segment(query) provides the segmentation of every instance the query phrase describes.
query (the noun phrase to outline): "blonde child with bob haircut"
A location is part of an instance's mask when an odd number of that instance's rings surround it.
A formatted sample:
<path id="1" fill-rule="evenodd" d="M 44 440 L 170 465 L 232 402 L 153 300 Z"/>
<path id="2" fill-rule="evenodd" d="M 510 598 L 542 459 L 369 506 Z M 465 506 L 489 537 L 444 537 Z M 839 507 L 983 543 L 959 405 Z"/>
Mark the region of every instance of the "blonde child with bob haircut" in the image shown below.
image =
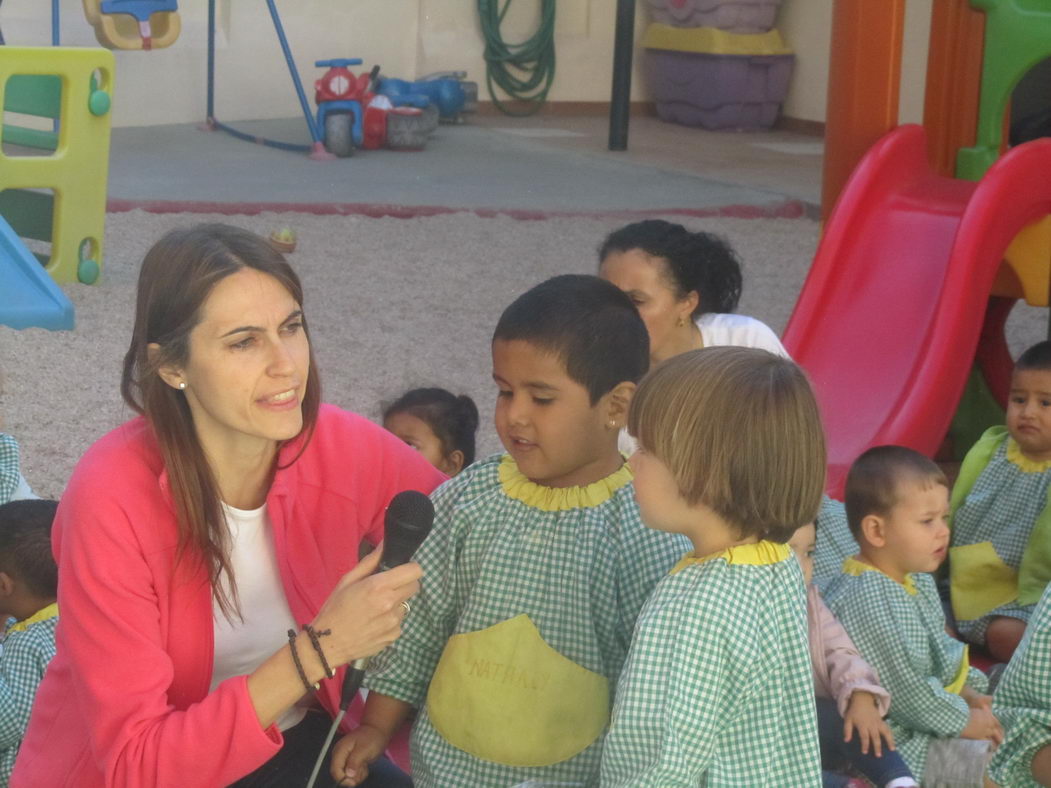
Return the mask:
<path id="1" fill-rule="evenodd" d="M 821 786 L 821 770 L 808 645 L 806 599 L 801 569 L 787 543 L 798 527 L 813 520 L 820 505 L 825 477 L 826 451 L 818 409 L 806 375 L 791 361 L 754 348 L 718 347 L 686 352 L 663 363 L 643 380 L 631 405 L 627 426 L 641 447 L 631 460 L 636 496 L 644 523 L 652 529 L 686 535 L 695 547 L 660 582 L 638 617 L 629 656 L 619 683 L 602 765 L 602 786 Z"/>

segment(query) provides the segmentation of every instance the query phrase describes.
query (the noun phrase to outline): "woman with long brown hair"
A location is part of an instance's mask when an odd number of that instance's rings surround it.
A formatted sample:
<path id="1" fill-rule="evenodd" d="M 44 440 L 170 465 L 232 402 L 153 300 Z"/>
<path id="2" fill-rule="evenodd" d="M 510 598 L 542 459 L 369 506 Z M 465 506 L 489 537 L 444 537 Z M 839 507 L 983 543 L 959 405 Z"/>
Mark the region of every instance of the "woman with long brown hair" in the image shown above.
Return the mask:
<path id="1" fill-rule="evenodd" d="M 53 545 L 60 571 L 57 653 L 40 688 L 11 786 L 244 786 L 304 785 L 330 720 L 313 701 L 334 713 L 345 664 L 377 652 L 398 637 L 407 599 L 416 591 L 419 569 L 414 563 L 374 575 L 376 554 L 357 564 L 359 545 L 381 540 L 384 509 L 393 495 L 407 488 L 428 492 L 444 478 L 416 452 L 362 417 L 320 403 L 320 384 L 309 340 L 300 282 L 284 258 L 256 235 L 223 224 L 171 231 L 148 252 L 141 269 L 133 337 L 125 359 L 121 389 L 126 403 L 141 415 L 100 439 L 77 464 L 56 518 Z M 404 784 L 381 769 L 373 772 L 373 786 Z"/>

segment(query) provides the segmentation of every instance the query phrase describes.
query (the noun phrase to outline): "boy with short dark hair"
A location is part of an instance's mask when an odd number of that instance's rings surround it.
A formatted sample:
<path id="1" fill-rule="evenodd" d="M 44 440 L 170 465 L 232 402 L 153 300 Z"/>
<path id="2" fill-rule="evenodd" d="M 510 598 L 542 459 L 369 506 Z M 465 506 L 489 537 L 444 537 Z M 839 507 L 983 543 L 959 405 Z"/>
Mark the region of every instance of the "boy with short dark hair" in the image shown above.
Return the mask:
<path id="1" fill-rule="evenodd" d="M 0 786 L 7 786 L 29 719 L 37 688 L 51 659 L 55 654 L 55 628 L 58 620 L 57 599 L 57 568 L 51 550 L 50 531 L 58 503 L 46 500 L 22 500 L 0 505 L 0 617 L 16 619 L 16 623 L 8 628 L 0 657 Z"/>
<path id="2" fill-rule="evenodd" d="M 338 742 L 333 752 L 332 777 L 357 786 L 400 724 L 418 709 L 411 740 L 413 779 L 417 788 L 456 786 L 512 786 L 533 781 L 548 785 L 596 785 L 614 691 L 627 654 L 637 613 L 653 589 L 689 546 L 684 536 L 651 531 L 642 524 L 632 488 L 632 473 L 616 446 L 635 387 L 649 365 L 647 329 L 627 295 L 595 276 L 563 275 L 536 286 L 515 300 L 501 315 L 492 340 L 493 378 L 497 388 L 494 424 L 507 453 L 480 460 L 435 491 L 435 526 L 414 558 L 425 572 L 399 640 L 371 661 L 365 683 L 370 691 L 361 726 Z"/>
<path id="3" fill-rule="evenodd" d="M 932 574 L 944 560 L 948 545 L 948 482 L 934 462 L 913 450 L 897 446 L 881 446 L 865 452 L 853 465 L 847 479 L 845 501 L 849 525 L 860 547 L 858 555 L 843 562 L 843 574 L 829 583 L 824 592 L 825 602 L 850 635 L 864 659 L 875 668 L 893 699 L 887 718 L 899 750 L 912 771 L 924 785 L 989 786 L 985 774 L 990 742 L 1001 742 L 1004 733 L 991 711 L 985 675 L 969 665 L 967 646 L 946 634 L 944 613 Z"/>

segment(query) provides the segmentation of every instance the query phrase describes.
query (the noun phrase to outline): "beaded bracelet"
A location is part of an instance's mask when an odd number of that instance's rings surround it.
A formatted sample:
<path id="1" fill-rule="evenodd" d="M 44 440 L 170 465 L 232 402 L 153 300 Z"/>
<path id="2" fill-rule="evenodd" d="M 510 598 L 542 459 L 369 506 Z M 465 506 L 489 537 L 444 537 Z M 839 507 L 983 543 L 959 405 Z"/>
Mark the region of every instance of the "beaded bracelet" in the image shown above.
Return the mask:
<path id="1" fill-rule="evenodd" d="M 319 631 L 315 630 L 311 625 L 307 624 L 302 629 L 307 633 L 313 647 L 317 653 L 322 664 L 326 678 L 332 679 L 336 674 L 331 668 L 326 658 L 320 643 L 320 637 L 330 635 L 331 629 Z"/>
<path id="2" fill-rule="evenodd" d="M 294 664 L 307 692 L 316 691 L 319 689 L 319 683 L 310 684 L 297 651 L 296 641 L 297 637 L 297 632 L 293 629 L 289 629 L 287 633 Z"/>

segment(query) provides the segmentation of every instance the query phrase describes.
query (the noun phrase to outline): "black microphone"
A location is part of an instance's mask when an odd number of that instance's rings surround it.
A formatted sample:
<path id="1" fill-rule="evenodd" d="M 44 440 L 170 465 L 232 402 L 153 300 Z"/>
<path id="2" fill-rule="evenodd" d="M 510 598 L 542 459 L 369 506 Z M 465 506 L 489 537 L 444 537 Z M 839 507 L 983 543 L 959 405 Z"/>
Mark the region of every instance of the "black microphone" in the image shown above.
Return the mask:
<path id="1" fill-rule="evenodd" d="M 428 496 L 414 490 L 408 490 L 397 494 L 392 499 L 385 514 L 383 550 L 378 571 L 385 571 L 408 562 L 430 532 L 434 518 L 434 507 Z M 361 658 L 348 666 L 342 688 L 340 708 L 346 710 L 360 688 L 368 662 L 368 658 Z"/>

